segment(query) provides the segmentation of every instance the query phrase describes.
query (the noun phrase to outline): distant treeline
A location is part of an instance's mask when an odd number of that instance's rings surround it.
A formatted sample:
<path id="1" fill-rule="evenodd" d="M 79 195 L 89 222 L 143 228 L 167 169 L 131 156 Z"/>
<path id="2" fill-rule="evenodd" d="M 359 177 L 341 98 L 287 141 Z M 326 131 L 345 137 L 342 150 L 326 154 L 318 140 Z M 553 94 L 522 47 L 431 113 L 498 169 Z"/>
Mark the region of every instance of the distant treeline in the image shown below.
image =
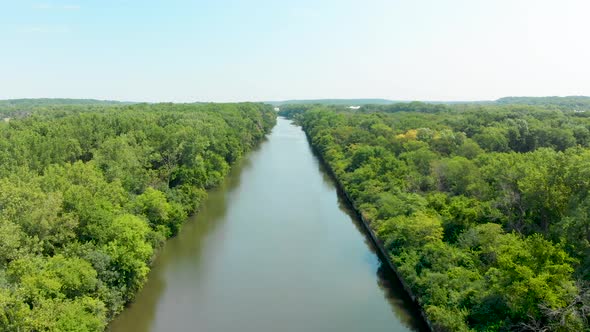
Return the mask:
<path id="1" fill-rule="evenodd" d="M 280 114 L 295 118 L 310 137 L 311 143 L 327 163 L 388 251 L 401 276 L 412 289 L 429 319 L 438 331 L 588 331 L 590 316 L 590 150 L 590 113 L 573 112 L 570 108 L 521 105 L 428 105 L 417 102 L 382 106 L 367 106 L 355 111 L 337 106 L 284 107 Z"/>
<path id="2" fill-rule="evenodd" d="M 35 99 L 20 99 L 0 100 L 0 118 L 8 118 L 23 117 L 35 112 L 63 110 L 93 110 L 100 109 L 105 106 L 127 105 L 134 104 L 130 102 L 124 102 L 104 100 L 86 99 L 47 98 L 39 98 Z"/>
<path id="3" fill-rule="evenodd" d="M 567 97 L 507 97 L 496 100 L 496 103 L 501 104 L 512 104 L 533 105 L 566 110 L 590 111 L 590 97 L 584 96 L 569 96 Z"/>
<path id="4" fill-rule="evenodd" d="M 211 104 L 203 105 L 147 104 L 113 106 L 100 104 L 72 107 L 52 106 L 7 123 L 0 123 L 0 331 L 102 331 L 109 320 L 123 309 L 145 282 L 154 253 L 167 238 L 177 233 L 187 216 L 195 212 L 206 195 L 206 189 L 215 186 L 223 180 L 231 165 L 239 159 L 268 133 L 275 123 L 276 115 L 271 106 L 260 104 Z"/>
<path id="5" fill-rule="evenodd" d="M 353 105 L 379 104 L 389 104 L 397 102 L 395 101 L 384 99 L 313 99 L 309 100 L 296 100 L 274 101 L 269 101 L 265 103 L 277 106 L 284 105 L 303 105 L 307 104 L 324 105 L 344 105 L 348 106 Z"/>
<path id="6" fill-rule="evenodd" d="M 281 110 L 294 109 L 309 108 L 313 106 L 338 107 L 361 106 L 361 111 L 385 111 L 389 112 L 406 111 L 432 112 L 435 110 L 444 110 L 444 107 L 437 108 L 436 106 L 442 106 L 446 105 L 450 107 L 460 106 L 470 108 L 475 106 L 500 105 L 521 105 L 540 106 L 544 108 L 555 109 L 566 111 L 590 111 L 590 97 L 582 96 L 570 96 L 566 97 L 509 97 L 501 98 L 495 101 L 482 101 L 470 102 L 456 101 L 422 102 L 418 101 L 410 102 L 406 102 L 381 99 L 329 99 L 307 100 L 295 100 L 279 102 L 268 102 L 274 105 L 279 106 Z"/>

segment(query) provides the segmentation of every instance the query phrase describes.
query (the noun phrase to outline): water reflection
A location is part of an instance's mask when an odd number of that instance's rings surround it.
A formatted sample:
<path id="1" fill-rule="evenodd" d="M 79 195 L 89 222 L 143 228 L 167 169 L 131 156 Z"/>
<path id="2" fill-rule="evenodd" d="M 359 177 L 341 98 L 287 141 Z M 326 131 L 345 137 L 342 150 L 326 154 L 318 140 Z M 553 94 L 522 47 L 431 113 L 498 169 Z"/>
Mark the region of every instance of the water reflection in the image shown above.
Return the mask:
<path id="1" fill-rule="evenodd" d="M 416 331 L 421 329 L 420 320 L 393 277 L 383 265 L 355 214 L 337 192 L 332 180 L 312 153 L 305 136 L 300 128 L 281 118 L 270 137 L 235 167 L 224 184 L 210 194 L 201 211 L 185 225 L 177 238 L 171 239 L 156 260 L 148 282 L 133 304 L 111 326 L 111 331 L 204 331 L 213 332 L 250 331 L 254 332 L 275 331 Z"/>
<path id="2" fill-rule="evenodd" d="M 365 244 L 373 255 L 366 256 L 370 260 L 377 256 L 377 266 L 376 273 L 378 286 L 383 290 L 385 299 L 390 303 L 392 311 L 406 324 L 413 329 L 419 331 L 427 331 L 428 329 L 425 323 L 421 320 L 414 317 L 420 317 L 420 313 L 408 294 L 404 291 L 403 286 L 395 273 L 384 260 L 386 259 L 377 248 L 367 231 L 362 221 L 340 188 L 337 188 L 334 180 L 328 169 L 311 145 L 309 145 L 310 150 L 316 158 L 318 166 L 318 170 L 322 175 L 322 179 L 326 185 L 336 189 L 338 197 L 338 205 L 339 209 L 348 215 L 359 233 L 363 234 Z"/>
<path id="3" fill-rule="evenodd" d="M 244 158 L 233 166 L 223 183 L 209 192 L 198 213 L 189 218 L 182 228 L 177 237 L 168 240 L 165 246 L 157 253 L 157 257 L 148 276 L 148 280 L 142 291 L 138 293 L 133 303 L 128 306 L 122 315 L 109 326 L 109 331 L 130 331 L 130 322 L 132 322 L 132 331 L 149 331 L 155 317 L 158 302 L 167 285 L 166 271 L 173 265 L 185 265 L 194 268 L 192 272 L 198 276 L 199 264 L 185 264 L 200 256 L 203 249 L 203 240 L 221 224 L 225 219 L 223 218 L 227 210 L 227 195 L 240 184 L 243 171 L 253 167 L 250 158 Z M 268 138 L 264 138 L 261 143 L 254 147 L 251 153 L 258 151 Z"/>

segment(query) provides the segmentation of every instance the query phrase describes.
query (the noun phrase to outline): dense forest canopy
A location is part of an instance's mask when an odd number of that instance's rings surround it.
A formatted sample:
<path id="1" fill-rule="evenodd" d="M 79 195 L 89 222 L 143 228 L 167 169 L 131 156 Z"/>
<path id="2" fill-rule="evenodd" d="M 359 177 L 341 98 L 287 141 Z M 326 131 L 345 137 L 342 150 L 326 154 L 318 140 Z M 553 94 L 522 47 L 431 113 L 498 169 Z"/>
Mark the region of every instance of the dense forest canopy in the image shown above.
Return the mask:
<path id="1" fill-rule="evenodd" d="M 506 97 L 491 101 L 432 101 L 426 102 L 422 101 L 398 101 L 383 99 L 327 99 L 305 100 L 292 100 L 268 102 L 273 105 L 280 106 L 281 110 L 284 108 L 291 108 L 313 106 L 324 106 L 328 107 L 341 106 L 362 106 L 366 110 L 383 110 L 391 112 L 404 109 L 406 107 L 413 108 L 414 111 L 428 112 L 442 105 L 472 107 L 475 105 L 526 105 L 537 106 L 568 111 L 586 111 L 590 110 L 590 97 L 584 96 L 569 96 L 565 97 Z M 413 107 L 417 105 L 421 105 L 421 107 Z M 410 104 L 410 106 L 403 106 Z"/>
<path id="2" fill-rule="evenodd" d="M 16 99 L 0 100 L 0 107 L 4 107 L 9 105 L 16 106 L 26 107 L 39 106 L 45 106 L 52 105 L 50 106 L 71 105 L 112 105 L 129 104 L 133 104 L 130 102 L 125 102 L 108 100 L 86 99 L 58 98 L 24 98 L 22 99 Z"/>
<path id="3" fill-rule="evenodd" d="M 92 110 L 100 110 L 106 106 L 114 106 L 131 105 L 131 102 L 123 102 L 106 100 L 86 99 L 49 98 L 38 98 L 36 99 L 18 99 L 0 100 L 0 120 L 4 119 L 8 120 L 12 118 L 21 118 L 27 116 L 33 112 L 38 113 L 44 112 L 65 111 L 65 110 L 78 112 L 83 110 L 87 111 Z"/>
<path id="4" fill-rule="evenodd" d="M 526 105 L 431 105 L 412 103 L 366 106 L 355 112 L 336 106 L 285 107 L 279 114 L 294 118 L 303 126 L 313 146 L 329 166 L 355 206 L 377 234 L 405 282 L 410 286 L 435 329 L 443 331 L 581 331 L 589 329 L 590 309 L 590 192 L 590 115 L 586 113 Z"/>
<path id="5" fill-rule="evenodd" d="M 91 103 L 86 106 L 44 106 L 25 117 L 0 124 L 0 331 L 101 331 L 144 284 L 155 251 L 162 246 L 165 239 L 177 233 L 188 215 L 195 212 L 206 195 L 206 190 L 221 182 L 229 168 L 268 133 L 275 123 L 276 115 L 271 106 L 251 103 L 191 105 L 159 104 L 117 105 Z"/>
<path id="6" fill-rule="evenodd" d="M 412 288 L 428 318 L 438 330 L 459 331 L 547 330 L 558 331 L 590 329 L 590 116 L 587 97 L 544 98 L 512 97 L 484 103 L 368 103 L 353 111 L 346 102 L 329 105 L 298 103 L 280 106 L 280 114 L 298 120 L 354 204 L 387 249 L 401 277 Z M 145 282 L 154 254 L 167 238 L 176 234 L 188 215 L 195 212 L 209 189 L 219 184 L 235 162 L 266 135 L 276 122 L 273 106 L 256 103 L 224 104 L 136 104 L 105 101 L 58 99 L 0 100 L 0 207 L 0 331 L 100 331 L 130 301 Z"/>
<path id="7" fill-rule="evenodd" d="M 585 111 L 590 110 L 590 97 L 586 96 L 568 96 L 566 97 L 506 97 L 498 99 L 495 103 L 502 104 L 512 104 L 535 105 L 547 107 L 571 110 Z"/>

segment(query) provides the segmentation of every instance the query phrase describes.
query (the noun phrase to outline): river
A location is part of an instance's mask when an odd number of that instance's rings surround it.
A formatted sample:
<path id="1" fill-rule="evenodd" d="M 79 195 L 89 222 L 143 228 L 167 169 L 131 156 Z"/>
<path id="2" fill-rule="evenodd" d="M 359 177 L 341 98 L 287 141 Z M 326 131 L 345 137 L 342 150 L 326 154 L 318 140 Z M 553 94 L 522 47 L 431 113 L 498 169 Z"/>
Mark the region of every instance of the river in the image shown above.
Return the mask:
<path id="1" fill-rule="evenodd" d="M 148 281 L 135 300 L 109 327 L 110 332 L 179 331 L 227 332 L 378 331 L 423 331 L 424 327 L 417 312 L 395 279 L 379 258 L 359 223 L 358 219 L 339 195 L 334 183 L 312 151 L 301 128 L 280 117 L 277 125 L 266 139 L 233 168 L 225 183 L 210 193 L 200 212 L 186 223 L 178 236 L 169 240 L 155 261 Z"/>

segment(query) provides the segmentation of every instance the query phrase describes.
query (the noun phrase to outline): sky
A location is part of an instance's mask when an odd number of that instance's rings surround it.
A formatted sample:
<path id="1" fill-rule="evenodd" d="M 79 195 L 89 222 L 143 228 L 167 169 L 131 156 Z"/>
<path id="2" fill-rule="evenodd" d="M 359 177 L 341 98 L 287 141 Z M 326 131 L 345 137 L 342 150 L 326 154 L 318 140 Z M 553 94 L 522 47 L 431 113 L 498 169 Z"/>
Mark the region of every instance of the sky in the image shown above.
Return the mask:
<path id="1" fill-rule="evenodd" d="M 98 0 L 35 1 L 21 0 L 0 0 L 0 99 L 51 97 L 84 98 L 153 102 L 234 101 L 259 101 L 324 98 L 384 98 L 398 100 L 450 101 L 455 100 L 491 100 L 506 96 L 590 95 L 590 0 L 330 0 L 168 0 L 164 1 Z"/>

